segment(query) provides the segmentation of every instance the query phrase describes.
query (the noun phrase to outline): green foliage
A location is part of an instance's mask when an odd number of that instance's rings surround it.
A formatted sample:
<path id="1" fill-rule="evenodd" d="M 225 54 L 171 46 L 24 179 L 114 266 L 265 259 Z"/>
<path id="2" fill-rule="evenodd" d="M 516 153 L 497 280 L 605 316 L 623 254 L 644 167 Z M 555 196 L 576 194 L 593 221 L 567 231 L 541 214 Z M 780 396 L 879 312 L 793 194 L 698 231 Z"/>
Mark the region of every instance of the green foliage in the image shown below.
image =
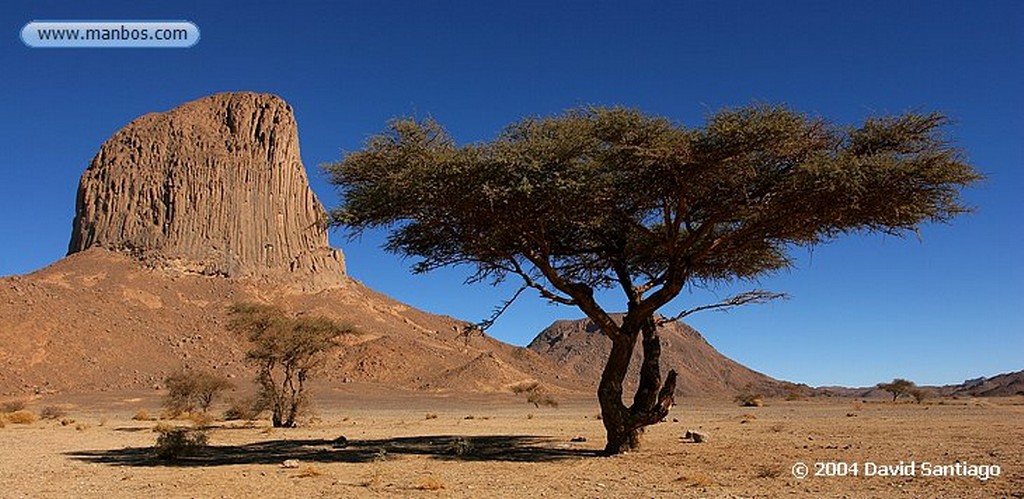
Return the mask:
<path id="1" fill-rule="evenodd" d="M 306 383 L 323 365 L 327 352 L 338 346 L 338 337 L 353 332 L 351 328 L 339 325 L 325 317 L 289 317 L 279 308 L 267 305 L 244 303 L 231 306 L 229 329 L 246 335 L 252 344 L 246 358 L 257 367 L 256 383 L 259 390 L 254 406 L 259 408 L 268 407 L 272 412 L 272 422 L 275 427 L 293 427 L 301 409 L 308 404 Z"/>
<path id="2" fill-rule="evenodd" d="M 200 410 L 205 414 L 218 395 L 225 390 L 232 388 L 232 384 L 225 377 L 205 371 L 183 370 L 168 377 L 165 381 L 168 392 L 163 404 L 165 408 L 171 417 Z"/>
<path id="3" fill-rule="evenodd" d="M 375 226 L 392 228 L 386 249 L 417 258 L 416 272 L 462 263 L 476 265 L 478 278 L 500 279 L 520 271 L 537 280 L 550 279 L 546 267 L 564 281 L 596 289 L 621 285 L 618 266 L 636 281 L 664 282 L 672 272 L 691 280 L 751 278 L 790 266 L 789 246 L 821 243 L 848 232 L 867 231 L 904 234 L 925 222 L 944 222 L 968 210 L 959 200 L 959 190 L 981 178 L 943 136 L 944 116 L 916 113 L 869 119 L 859 128 L 844 128 L 777 106 L 759 105 L 714 113 L 703 128 L 689 128 L 627 108 L 581 108 L 550 118 L 529 118 L 511 125 L 490 143 L 456 146 L 440 125 L 432 121 L 394 120 L 386 133 L 371 138 L 364 148 L 325 168 L 343 195 L 344 204 L 332 213 L 334 223 L 346 226 L 354 234 Z"/>
<path id="4" fill-rule="evenodd" d="M 892 394 L 894 403 L 901 395 L 911 394 L 917 389 L 915 384 L 907 379 L 897 378 L 888 383 L 879 383 L 877 387 Z"/>

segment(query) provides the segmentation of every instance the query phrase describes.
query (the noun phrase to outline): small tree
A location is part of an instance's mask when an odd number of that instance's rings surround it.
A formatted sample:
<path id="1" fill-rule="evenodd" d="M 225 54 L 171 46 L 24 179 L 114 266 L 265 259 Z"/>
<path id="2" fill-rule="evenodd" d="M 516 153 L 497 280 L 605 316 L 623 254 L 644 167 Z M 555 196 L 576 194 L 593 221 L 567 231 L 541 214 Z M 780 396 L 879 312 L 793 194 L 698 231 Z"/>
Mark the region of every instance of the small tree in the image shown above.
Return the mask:
<path id="1" fill-rule="evenodd" d="M 877 387 L 892 394 L 893 398 L 892 401 L 894 402 L 901 396 L 912 393 L 912 390 L 916 390 L 914 383 L 908 380 L 900 378 L 896 378 L 892 382 L 886 383 L 879 383 Z"/>
<path id="2" fill-rule="evenodd" d="M 701 128 L 690 128 L 634 110 L 619 108 L 580 108 L 549 118 L 528 118 L 511 125 L 494 141 L 460 146 L 436 122 L 401 119 L 340 162 L 326 167 L 344 202 L 332 212 L 333 223 L 348 228 L 352 237 L 375 227 L 389 230 L 385 249 L 419 259 L 413 268 L 417 273 L 460 264 L 476 267 L 469 282 L 521 279 L 522 286 L 509 302 L 529 288 L 551 302 L 579 308 L 612 343 L 597 392 L 607 436 L 606 453 L 620 453 L 637 447 L 644 427 L 663 420 L 674 403 L 676 371 L 661 375 L 659 325 L 698 311 L 762 302 L 781 295 L 760 290 L 743 293 L 716 304 L 697 305 L 663 319 L 657 312 L 693 285 L 750 280 L 793 266 L 792 248 L 824 243 L 847 234 L 877 232 L 895 235 L 914 233 L 926 222 L 946 222 L 966 211 L 959 191 L 981 177 L 942 133 L 945 116 L 915 113 L 870 119 L 858 127 L 841 126 L 778 106 L 756 106 L 718 111 Z M 637 390 L 628 406 L 623 397 L 623 384 L 635 347 L 643 352 Z M 596 294 L 608 288 L 620 291 L 625 314 L 618 320 Z"/>
<path id="3" fill-rule="evenodd" d="M 278 307 L 248 303 L 233 305 L 230 310 L 231 319 L 228 326 L 230 330 L 246 334 L 253 346 L 247 353 L 247 359 L 257 366 L 256 382 L 261 402 L 272 411 L 272 423 L 274 427 L 293 427 L 301 409 L 308 403 L 306 389 L 307 383 L 323 365 L 327 352 L 338 346 L 338 337 L 352 332 L 351 328 L 339 325 L 324 317 L 289 317 Z"/>
<path id="4" fill-rule="evenodd" d="M 218 395 L 233 386 L 229 380 L 222 376 L 205 371 L 182 370 L 166 378 L 165 382 L 168 392 L 163 404 L 166 410 L 173 416 L 188 412 L 194 412 L 198 409 L 206 413 Z"/>

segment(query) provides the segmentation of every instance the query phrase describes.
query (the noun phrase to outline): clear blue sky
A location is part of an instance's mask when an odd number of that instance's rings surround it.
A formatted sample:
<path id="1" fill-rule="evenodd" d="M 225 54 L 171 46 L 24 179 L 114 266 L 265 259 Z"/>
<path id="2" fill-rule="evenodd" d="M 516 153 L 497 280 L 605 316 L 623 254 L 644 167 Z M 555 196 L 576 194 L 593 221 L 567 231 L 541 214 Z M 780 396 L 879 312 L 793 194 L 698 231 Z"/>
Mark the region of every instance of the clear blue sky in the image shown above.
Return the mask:
<path id="1" fill-rule="evenodd" d="M 297 113 L 302 154 L 318 196 L 330 206 L 338 199 L 316 167 L 358 147 L 395 115 L 434 116 L 461 142 L 485 140 L 524 115 L 551 114 L 579 104 L 623 104 L 698 126 L 708 111 L 757 101 L 779 103 L 850 124 L 869 115 L 915 109 L 944 111 L 957 120 L 953 135 L 989 179 L 966 196 L 979 211 L 948 226 L 928 226 L 918 238 L 855 237 L 800 253 L 798 269 L 764 280 L 760 286 L 794 296 L 785 302 L 693 317 L 691 321 L 723 353 L 771 376 L 813 384 L 866 385 L 901 375 L 922 383 L 947 383 L 1024 368 L 1022 194 L 1024 190 L 1024 1 L 887 1 L 848 2 L 797 1 L 563 2 L 412 1 L 354 2 L 107 2 L 100 8 L 81 2 L 15 1 L 4 5 L 0 46 L 0 99 L 3 160 L 0 189 L 0 275 L 29 272 L 62 258 L 68 242 L 78 178 L 103 141 L 133 118 L 215 92 L 245 90 L 276 93 L 291 103 Z M 352 243 L 333 233 L 333 244 L 344 249 L 352 275 L 370 286 L 423 309 L 469 320 L 482 319 L 511 290 L 463 286 L 460 269 L 424 276 L 409 275 L 407 263 L 379 249 L 379 234 Z M 17 37 L 22 26 L 32 19 L 188 19 L 200 27 L 202 40 L 192 49 L 29 49 Z M 501 340 L 523 345 L 554 319 L 580 317 L 574 309 L 546 305 L 536 296 L 524 296 L 490 332 Z M 673 306 L 688 307 L 747 288 L 723 288 L 684 296 Z"/>

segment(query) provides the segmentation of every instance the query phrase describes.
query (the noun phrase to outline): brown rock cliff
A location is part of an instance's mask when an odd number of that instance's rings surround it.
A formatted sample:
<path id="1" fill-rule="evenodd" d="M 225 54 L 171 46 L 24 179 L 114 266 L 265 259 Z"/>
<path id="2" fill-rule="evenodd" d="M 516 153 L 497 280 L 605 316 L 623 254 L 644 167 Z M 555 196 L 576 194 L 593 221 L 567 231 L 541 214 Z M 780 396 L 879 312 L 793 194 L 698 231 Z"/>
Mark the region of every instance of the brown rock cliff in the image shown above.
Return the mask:
<path id="1" fill-rule="evenodd" d="M 69 255 L 95 246 L 126 253 L 153 267 L 188 273 L 264 279 L 293 285 L 306 291 L 340 285 L 345 270 L 341 252 L 328 246 L 325 210 L 309 187 L 305 169 L 300 158 L 296 123 L 291 107 L 278 96 L 250 93 L 223 93 L 195 100 L 163 113 L 153 113 L 137 118 L 105 142 L 81 178 Z"/>

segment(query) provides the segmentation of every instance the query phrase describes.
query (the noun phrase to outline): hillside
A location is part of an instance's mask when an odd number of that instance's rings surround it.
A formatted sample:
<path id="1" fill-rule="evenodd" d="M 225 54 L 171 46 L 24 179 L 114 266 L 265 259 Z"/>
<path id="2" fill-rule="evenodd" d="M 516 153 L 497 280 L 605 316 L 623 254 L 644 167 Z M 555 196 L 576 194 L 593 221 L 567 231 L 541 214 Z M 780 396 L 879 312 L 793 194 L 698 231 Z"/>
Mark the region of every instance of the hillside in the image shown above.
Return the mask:
<path id="1" fill-rule="evenodd" d="M 745 367 L 721 354 L 703 338 L 701 334 L 686 324 L 675 322 L 660 327 L 662 347 L 661 364 L 663 374 L 670 369 L 676 369 L 678 376 L 677 394 L 685 396 L 700 395 L 717 396 L 747 391 L 768 395 L 782 393 L 785 389 L 783 383 Z M 559 365 L 578 378 L 589 388 L 595 389 L 612 344 L 594 323 L 587 319 L 557 321 L 543 331 L 528 345 L 529 349 Z M 641 351 L 639 344 L 635 350 L 626 381 L 627 392 L 635 388 L 639 374 Z"/>

